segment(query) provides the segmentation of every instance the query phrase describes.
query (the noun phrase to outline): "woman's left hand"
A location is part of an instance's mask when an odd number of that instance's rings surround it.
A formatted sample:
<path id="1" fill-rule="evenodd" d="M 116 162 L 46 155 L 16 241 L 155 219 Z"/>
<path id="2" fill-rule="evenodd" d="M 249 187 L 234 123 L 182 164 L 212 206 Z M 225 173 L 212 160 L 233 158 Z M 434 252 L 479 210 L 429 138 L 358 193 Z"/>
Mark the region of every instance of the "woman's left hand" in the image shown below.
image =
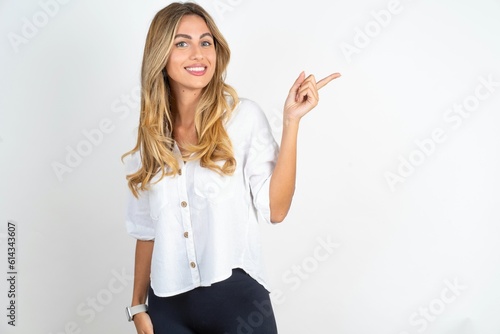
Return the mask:
<path id="1" fill-rule="evenodd" d="M 285 102 L 284 111 L 284 120 L 299 120 L 317 105 L 319 100 L 318 90 L 325 86 L 331 81 L 341 76 L 340 73 L 334 73 L 317 82 L 314 76 L 310 74 L 306 79 L 304 71 L 301 73 L 293 85 Z"/>

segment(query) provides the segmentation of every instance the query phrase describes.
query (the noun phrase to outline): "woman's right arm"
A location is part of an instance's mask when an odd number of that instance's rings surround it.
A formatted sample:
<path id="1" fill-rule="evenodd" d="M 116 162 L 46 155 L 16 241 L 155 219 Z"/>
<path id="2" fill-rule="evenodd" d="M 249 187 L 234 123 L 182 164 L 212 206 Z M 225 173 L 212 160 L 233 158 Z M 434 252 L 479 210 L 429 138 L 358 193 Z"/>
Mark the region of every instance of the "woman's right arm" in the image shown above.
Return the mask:
<path id="1" fill-rule="evenodd" d="M 154 241 L 152 240 L 147 241 L 137 240 L 136 244 L 134 276 L 133 297 L 131 306 L 133 306 L 146 303 L 150 283 L 151 261 L 152 253 L 153 251 Z M 138 334 L 153 334 L 153 326 L 150 318 L 146 311 L 135 315 L 133 319 Z"/>

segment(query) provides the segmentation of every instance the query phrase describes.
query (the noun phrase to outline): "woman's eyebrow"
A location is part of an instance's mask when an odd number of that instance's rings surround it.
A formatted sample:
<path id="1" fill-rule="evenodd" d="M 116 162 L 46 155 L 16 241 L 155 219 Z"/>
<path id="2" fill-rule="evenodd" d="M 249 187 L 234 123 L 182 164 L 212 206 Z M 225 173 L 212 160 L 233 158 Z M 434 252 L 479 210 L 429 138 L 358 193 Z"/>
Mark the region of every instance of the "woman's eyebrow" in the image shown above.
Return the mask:
<path id="1" fill-rule="evenodd" d="M 182 38 L 191 39 L 193 38 L 189 35 L 185 34 L 176 34 L 174 38 Z M 207 32 L 203 34 L 200 37 L 200 39 L 207 36 L 211 37 L 213 40 L 213 37 L 211 33 Z"/>
<path id="2" fill-rule="evenodd" d="M 200 36 L 200 39 L 202 39 L 202 38 L 207 36 L 212 38 L 213 40 L 213 37 L 211 33 L 207 32 L 203 34 Z"/>

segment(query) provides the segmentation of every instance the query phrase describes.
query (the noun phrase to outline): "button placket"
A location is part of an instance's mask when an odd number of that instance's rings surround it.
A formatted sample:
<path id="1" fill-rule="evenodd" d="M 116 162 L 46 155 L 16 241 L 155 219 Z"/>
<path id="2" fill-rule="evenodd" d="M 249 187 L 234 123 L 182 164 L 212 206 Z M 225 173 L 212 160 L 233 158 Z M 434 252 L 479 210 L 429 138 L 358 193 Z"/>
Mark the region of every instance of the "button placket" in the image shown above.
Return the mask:
<path id="1" fill-rule="evenodd" d="M 192 280 L 195 285 L 200 285 L 200 276 L 197 262 L 194 242 L 194 238 L 192 236 L 192 229 L 191 216 L 188 196 L 187 192 L 186 175 L 190 175 L 188 169 L 192 168 L 194 164 L 188 163 L 184 165 L 184 171 L 181 173 L 179 173 L 179 196 L 181 211 L 182 222 L 184 230 L 183 237 L 185 241 L 188 265 L 191 273 Z"/>

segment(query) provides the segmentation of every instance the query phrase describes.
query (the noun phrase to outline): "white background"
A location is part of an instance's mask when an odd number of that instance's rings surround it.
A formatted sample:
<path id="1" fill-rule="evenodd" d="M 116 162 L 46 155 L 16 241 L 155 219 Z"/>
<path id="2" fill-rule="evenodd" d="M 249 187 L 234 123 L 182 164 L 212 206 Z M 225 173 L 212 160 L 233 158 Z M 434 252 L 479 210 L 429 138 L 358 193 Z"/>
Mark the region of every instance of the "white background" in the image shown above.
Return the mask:
<path id="1" fill-rule="evenodd" d="M 242 96 L 255 100 L 265 110 L 279 143 L 281 109 L 288 90 L 302 69 L 320 78 L 338 70 L 343 76 L 322 89 L 320 105 L 303 119 L 299 136 L 298 181 L 292 210 L 282 225 L 263 227 L 264 249 L 280 333 L 393 334 L 435 333 L 444 334 L 500 334 L 500 310 L 500 176 L 500 113 L 500 2 L 490 0 L 466 1 L 330 1 L 199 0 L 214 17 L 233 50 L 227 80 Z M 4 1 L 0 1 L 0 205 L 0 333 L 135 333 L 133 325 L 126 322 L 124 308 L 131 301 L 134 242 L 125 232 L 124 213 L 126 187 L 120 155 L 132 147 L 138 119 L 137 91 L 145 37 L 152 16 L 169 1 L 67 1 L 47 11 L 42 4 L 54 1 Z M 17 327 L 7 326 L 7 221 L 17 222 Z M 88 155 L 67 165 L 68 152 L 79 148 Z M 101 127 L 107 132 L 90 144 L 85 134 Z M 460 115 L 452 108 L 466 103 L 469 110 Z M 385 176 L 403 173 L 391 187 Z M 53 169 L 56 164 L 68 168 L 62 175 Z M 34 23 L 40 26 L 30 33 L 25 26 Z M 437 132 L 440 142 L 429 143 Z M 330 243 L 338 246 L 327 250 L 323 245 Z M 493 81 L 488 89 L 481 81 Z"/>

